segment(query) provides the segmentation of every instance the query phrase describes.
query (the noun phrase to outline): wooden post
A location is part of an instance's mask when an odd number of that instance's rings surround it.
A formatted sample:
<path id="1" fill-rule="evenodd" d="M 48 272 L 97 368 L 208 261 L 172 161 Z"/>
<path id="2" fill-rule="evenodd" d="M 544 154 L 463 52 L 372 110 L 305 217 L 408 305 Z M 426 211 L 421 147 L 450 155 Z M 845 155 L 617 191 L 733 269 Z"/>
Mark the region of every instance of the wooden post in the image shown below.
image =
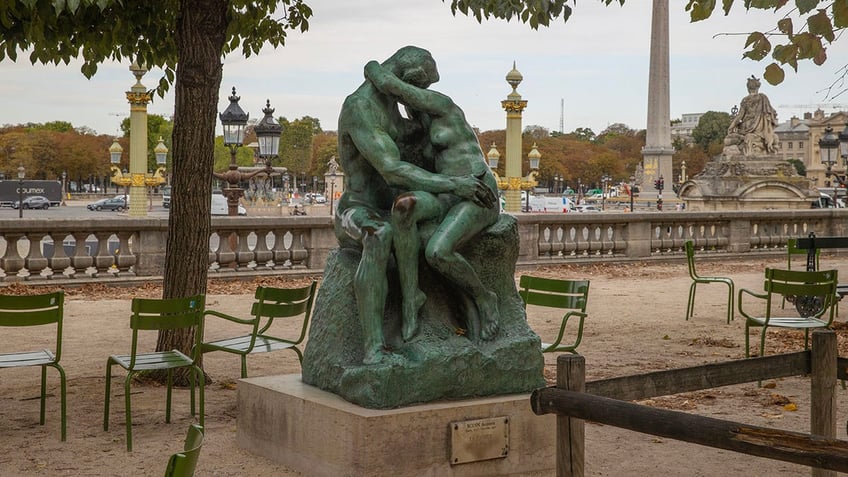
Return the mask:
<path id="1" fill-rule="evenodd" d="M 831 330 L 821 330 L 813 331 L 811 354 L 811 366 L 812 370 L 811 381 L 811 427 L 810 432 L 811 436 L 832 439 L 836 439 L 836 395 L 837 341 L 835 333 Z M 812 477 L 837 477 L 836 471 L 812 468 Z"/>
<path id="2" fill-rule="evenodd" d="M 557 477 L 583 477 L 585 460 L 585 424 L 583 420 L 566 416 L 557 415 L 557 452 L 556 461 Z M 578 355 L 563 355 L 557 357 L 557 388 L 578 392 L 583 392 L 585 388 L 585 357 Z"/>

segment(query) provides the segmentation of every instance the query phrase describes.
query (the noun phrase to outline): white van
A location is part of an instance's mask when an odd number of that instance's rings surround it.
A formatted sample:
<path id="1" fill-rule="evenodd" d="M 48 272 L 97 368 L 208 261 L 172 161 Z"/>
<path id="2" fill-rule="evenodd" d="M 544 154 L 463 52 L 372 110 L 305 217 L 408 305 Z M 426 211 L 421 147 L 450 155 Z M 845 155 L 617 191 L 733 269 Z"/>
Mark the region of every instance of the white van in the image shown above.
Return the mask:
<path id="1" fill-rule="evenodd" d="M 550 197 L 536 196 L 530 195 L 530 212 L 557 213 L 564 213 L 573 212 L 576 210 L 573 201 L 566 197 L 560 197 L 556 196 Z"/>
<path id="2" fill-rule="evenodd" d="M 224 216 L 228 215 L 228 206 L 226 197 L 222 195 L 218 194 L 211 194 L 211 215 L 224 215 Z M 247 212 L 245 208 L 240 204 L 238 206 L 238 216 L 246 216 Z"/>

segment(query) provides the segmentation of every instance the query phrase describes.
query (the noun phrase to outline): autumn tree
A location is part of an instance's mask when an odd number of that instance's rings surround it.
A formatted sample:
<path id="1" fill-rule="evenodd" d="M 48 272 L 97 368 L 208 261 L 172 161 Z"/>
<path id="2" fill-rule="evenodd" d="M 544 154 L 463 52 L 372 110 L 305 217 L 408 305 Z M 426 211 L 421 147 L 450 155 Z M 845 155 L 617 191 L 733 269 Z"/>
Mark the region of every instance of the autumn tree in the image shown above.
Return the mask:
<path id="1" fill-rule="evenodd" d="M 723 142 L 731 121 L 731 117 L 727 112 L 708 111 L 701 116 L 697 126 L 692 131 L 692 137 L 695 143 L 706 153 L 713 156 L 723 148 Z"/>

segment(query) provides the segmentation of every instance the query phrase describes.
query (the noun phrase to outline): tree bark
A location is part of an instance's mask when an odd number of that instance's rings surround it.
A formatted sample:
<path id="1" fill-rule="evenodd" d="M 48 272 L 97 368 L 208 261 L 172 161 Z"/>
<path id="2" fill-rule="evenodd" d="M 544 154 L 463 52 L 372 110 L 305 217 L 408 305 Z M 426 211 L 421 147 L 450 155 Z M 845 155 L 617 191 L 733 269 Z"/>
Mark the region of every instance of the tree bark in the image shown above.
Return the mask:
<path id="1" fill-rule="evenodd" d="M 227 0 L 181 0 L 176 36 L 179 59 L 176 71 L 173 151 L 172 197 L 165 259 L 163 297 L 168 298 L 190 296 L 207 292 L 208 242 L 211 226 L 210 208 L 211 178 L 213 167 L 213 141 L 217 119 L 217 109 L 222 72 L 221 58 L 229 20 Z M 177 330 L 160 332 L 157 347 L 158 351 L 177 349 L 189 354 L 193 344 L 193 333 Z"/>

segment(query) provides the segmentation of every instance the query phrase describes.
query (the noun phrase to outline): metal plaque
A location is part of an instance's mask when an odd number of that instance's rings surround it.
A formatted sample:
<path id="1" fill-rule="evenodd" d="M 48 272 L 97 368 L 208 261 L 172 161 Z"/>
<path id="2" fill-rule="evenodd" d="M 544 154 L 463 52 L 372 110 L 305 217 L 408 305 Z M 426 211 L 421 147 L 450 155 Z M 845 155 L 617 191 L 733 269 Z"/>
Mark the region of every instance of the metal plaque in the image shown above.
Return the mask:
<path id="1" fill-rule="evenodd" d="M 509 418 L 507 416 L 456 422 L 451 422 L 451 465 L 507 457 L 509 448 Z"/>

